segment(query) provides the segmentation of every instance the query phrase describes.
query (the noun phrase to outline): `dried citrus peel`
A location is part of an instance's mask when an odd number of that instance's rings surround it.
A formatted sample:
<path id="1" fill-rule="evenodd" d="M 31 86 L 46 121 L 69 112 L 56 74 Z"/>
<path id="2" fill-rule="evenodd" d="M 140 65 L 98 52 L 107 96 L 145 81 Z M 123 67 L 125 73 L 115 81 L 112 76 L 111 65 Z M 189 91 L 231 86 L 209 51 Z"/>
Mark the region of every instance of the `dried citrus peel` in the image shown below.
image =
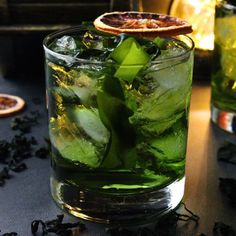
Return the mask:
<path id="1" fill-rule="evenodd" d="M 129 12 L 114 12 L 106 13 L 98 17 L 94 22 L 95 27 L 99 30 L 102 31 L 114 34 L 118 34 L 123 33 L 132 34 L 150 37 L 160 36 L 171 36 L 183 34 L 187 34 L 192 32 L 192 26 L 185 21 L 179 18 L 166 15 L 162 14 L 153 13 L 137 12 L 131 11 Z"/>
<path id="2" fill-rule="evenodd" d="M 23 99 L 17 96 L 15 96 L 7 94 L 1 94 L 0 92 L 0 117 L 3 117 L 8 116 L 22 110 L 25 105 L 25 103 Z"/>

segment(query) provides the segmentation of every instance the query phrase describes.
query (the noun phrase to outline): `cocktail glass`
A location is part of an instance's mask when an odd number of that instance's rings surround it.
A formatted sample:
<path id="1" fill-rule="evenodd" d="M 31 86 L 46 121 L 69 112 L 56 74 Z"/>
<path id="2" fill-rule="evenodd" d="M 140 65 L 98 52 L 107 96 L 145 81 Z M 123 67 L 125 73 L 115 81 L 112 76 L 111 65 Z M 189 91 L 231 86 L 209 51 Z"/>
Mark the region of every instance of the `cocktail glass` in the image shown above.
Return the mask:
<path id="1" fill-rule="evenodd" d="M 80 26 L 54 33 L 45 38 L 44 43 L 46 62 L 46 70 L 47 92 L 49 115 L 49 130 L 52 147 L 51 166 L 52 164 L 51 189 L 53 198 L 62 208 L 66 209 L 72 214 L 81 218 L 97 222 L 112 224 L 130 224 L 150 221 L 167 213 L 178 206 L 184 194 L 185 174 L 185 159 L 187 139 L 189 106 L 191 93 L 193 62 L 193 42 L 189 37 L 182 35 L 170 38 L 145 39 L 123 34 L 116 36 L 102 33 L 89 26 Z"/>

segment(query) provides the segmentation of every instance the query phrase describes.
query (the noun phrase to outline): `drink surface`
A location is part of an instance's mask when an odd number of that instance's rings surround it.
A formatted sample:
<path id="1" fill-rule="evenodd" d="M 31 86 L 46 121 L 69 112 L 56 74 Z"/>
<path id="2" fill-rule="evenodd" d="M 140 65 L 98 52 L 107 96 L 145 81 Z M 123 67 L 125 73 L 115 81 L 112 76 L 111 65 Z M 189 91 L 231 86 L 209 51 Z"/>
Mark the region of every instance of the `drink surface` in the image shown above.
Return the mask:
<path id="1" fill-rule="evenodd" d="M 236 112 L 236 62 L 236 7 L 225 3 L 225 4 L 220 3 L 216 8 L 215 31 L 215 38 L 214 61 L 214 68 L 212 78 L 212 102 L 214 106 L 223 111 Z"/>
<path id="2" fill-rule="evenodd" d="M 192 74 L 192 54 L 189 46 L 179 39 L 167 38 L 156 38 L 152 40 L 138 38 L 122 34 L 117 36 L 100 33 L 91 28 L 75 33 L 67 34 L 58 36 L 50 43 L 46 52 L 46 67 L 50 122 L 49 126 L 53 152 L 52 157 L 52 165 L 55 178 L 73 185 L 94 191 L 99 191 L 112 194 L 141 192 L 164 187 L 184 176 L 188 121 L 188 111 L 190 99 Z"/>

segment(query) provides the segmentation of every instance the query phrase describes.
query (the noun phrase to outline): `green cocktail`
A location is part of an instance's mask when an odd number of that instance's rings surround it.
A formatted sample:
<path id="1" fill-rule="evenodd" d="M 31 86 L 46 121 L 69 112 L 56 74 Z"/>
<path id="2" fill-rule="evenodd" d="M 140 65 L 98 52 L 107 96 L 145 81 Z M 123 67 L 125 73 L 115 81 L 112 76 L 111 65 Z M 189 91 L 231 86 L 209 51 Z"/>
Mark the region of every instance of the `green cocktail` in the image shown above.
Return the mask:
<path id="1" fill-rule="evenodd" d="M 230 4 L 230 1 L 218 1 L 218 4 L 216 5 L 215 26 L 215 42 L 213 68 L 212 79 L 211 83 L 212 87 L 212 97 L 211 101 L 212 105 L 212 118 L 213 122 L 223 129 L 230 132 L 235 133 L 236 131 L 236 116 L 235 118 L 236 110 L 236 56 L 236 37 L 235 39 L 236 31 L 236 5 Z"/>
<path id="2" fill-rule="evenodd" d="M 185 159 L 188 125 L 188 117 L 192 80 L 193 58 L 193 41 L 185 35 L 172 38 L 163 38 L 157 37 L 151 40 L 122 34 L 117 36 L 102 33 L 89 26 L 83 26 L 52 34 L 45 39 L 44 44 L 46 59 L 46 69 L 49 115 L 49 128 L 52 145 L 52 167 L 51 188 L 52 194 L 57 203 L 75 215 L 87 219 L 99 222 L 112 223 L 120 223 L 144 221 L 163 214 L 176 207 L 182 199 L 184 191 Z"/>

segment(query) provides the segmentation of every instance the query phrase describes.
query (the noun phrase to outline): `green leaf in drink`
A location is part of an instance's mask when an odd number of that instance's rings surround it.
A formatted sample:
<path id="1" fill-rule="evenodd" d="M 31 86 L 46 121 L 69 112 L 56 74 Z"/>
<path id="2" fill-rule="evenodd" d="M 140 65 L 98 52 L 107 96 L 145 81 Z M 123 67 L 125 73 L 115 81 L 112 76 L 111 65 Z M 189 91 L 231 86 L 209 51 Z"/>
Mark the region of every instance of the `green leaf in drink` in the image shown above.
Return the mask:
<path id="1" fill-rule="evenodd" d="M 153 41 L 160 49 L 164 49 L 166 47 L 167 43 L 166 39 L 158 37 L 156 37 Z"/>
<path id="2" fill-rule="evenodd" d="M 82 137 L 78 138 L 75 134 L 76 129 L 74 129 L 73 124 L 68 122 L 64 117 L 58 117 L 57 120 L 53 119 L 50 122 L 50 137 L 52 144 L 58 151 L 62 157 L 70 161 L 78 164 L 82 164 L 86 165 L 91 168 L 95 168 L 99 166 L 101 159 L 102 152 L 100 152 L 101 148 L 89 141 Z"/>
<path id="3" fill-rule="evenodd" d="M 125 99 L 122 88 L 118 79 L 114 77 L 108 77 L 103 81 L 103 85 L 101 89 L 97 94 L 97 99 L 99 114 L 102 121 L 105 126 L 111 133 L 109 145 L 107 149 L 107 155 L 105 156 L 101 166 L 103 168 L 117 168 L 118 166 L 122 166 L 126 168 L 131 168 L 135 166 L 136 156 L 137 158 L 136 152 L 134 148 L 135 144 L 135 135 L 134 131 L 129 122 L 129 118 L 132 114 L 132 112 L 126 105 L 124 99 Z"/>
<path id="4" fill-rule="evenodd" d="M 111 132 L 110 144 L 107 154 L 104 158 L 101 167 L 104 168 L 115 168 L 119 166 L 124 166 L 127 168 L 135 165 L 135 160 L 136 156 L 132 154 L 136 151 L 130 149 L 134 144 L 134 139 L 129 137 L 133 135 L 132 127 L 129 125 L 128 120 L 129 112 L 124 102 L 120 99 L 116 97 L 112 96 L 105 92 L 101 92 L 99 91 L 97 95 L 98 106 L 99 108 L 99 113 L 102 121 L 107 128 Z"/>
<path id="5" fill-rule="evenodd" d="M 177 128 L 173 127 L 173 132 L 162 137 L 155 139 L 150 142 L 150 149 L 149 151 L 160 160 L 164 160 L 165 162 L 172 161 L 177 161 L 182 159 L 185 157 L 186 147 L 187 132 L 185 128 L 181 125 L 181 126 L 178 124 L 174 126 L 178 126 Z"/>
<path id="6" fill-rule="evenodd" d="M 119 65 L 117 70 L 114 76 L 129 83 L 132 83 L 135 77 L 142 68 L 150 61 L 150 57 L 146 52 L 138 43 L 133 37 L 130 37 L 125 40 L 112 52 L 111 56 L 118 64 Z"/>

